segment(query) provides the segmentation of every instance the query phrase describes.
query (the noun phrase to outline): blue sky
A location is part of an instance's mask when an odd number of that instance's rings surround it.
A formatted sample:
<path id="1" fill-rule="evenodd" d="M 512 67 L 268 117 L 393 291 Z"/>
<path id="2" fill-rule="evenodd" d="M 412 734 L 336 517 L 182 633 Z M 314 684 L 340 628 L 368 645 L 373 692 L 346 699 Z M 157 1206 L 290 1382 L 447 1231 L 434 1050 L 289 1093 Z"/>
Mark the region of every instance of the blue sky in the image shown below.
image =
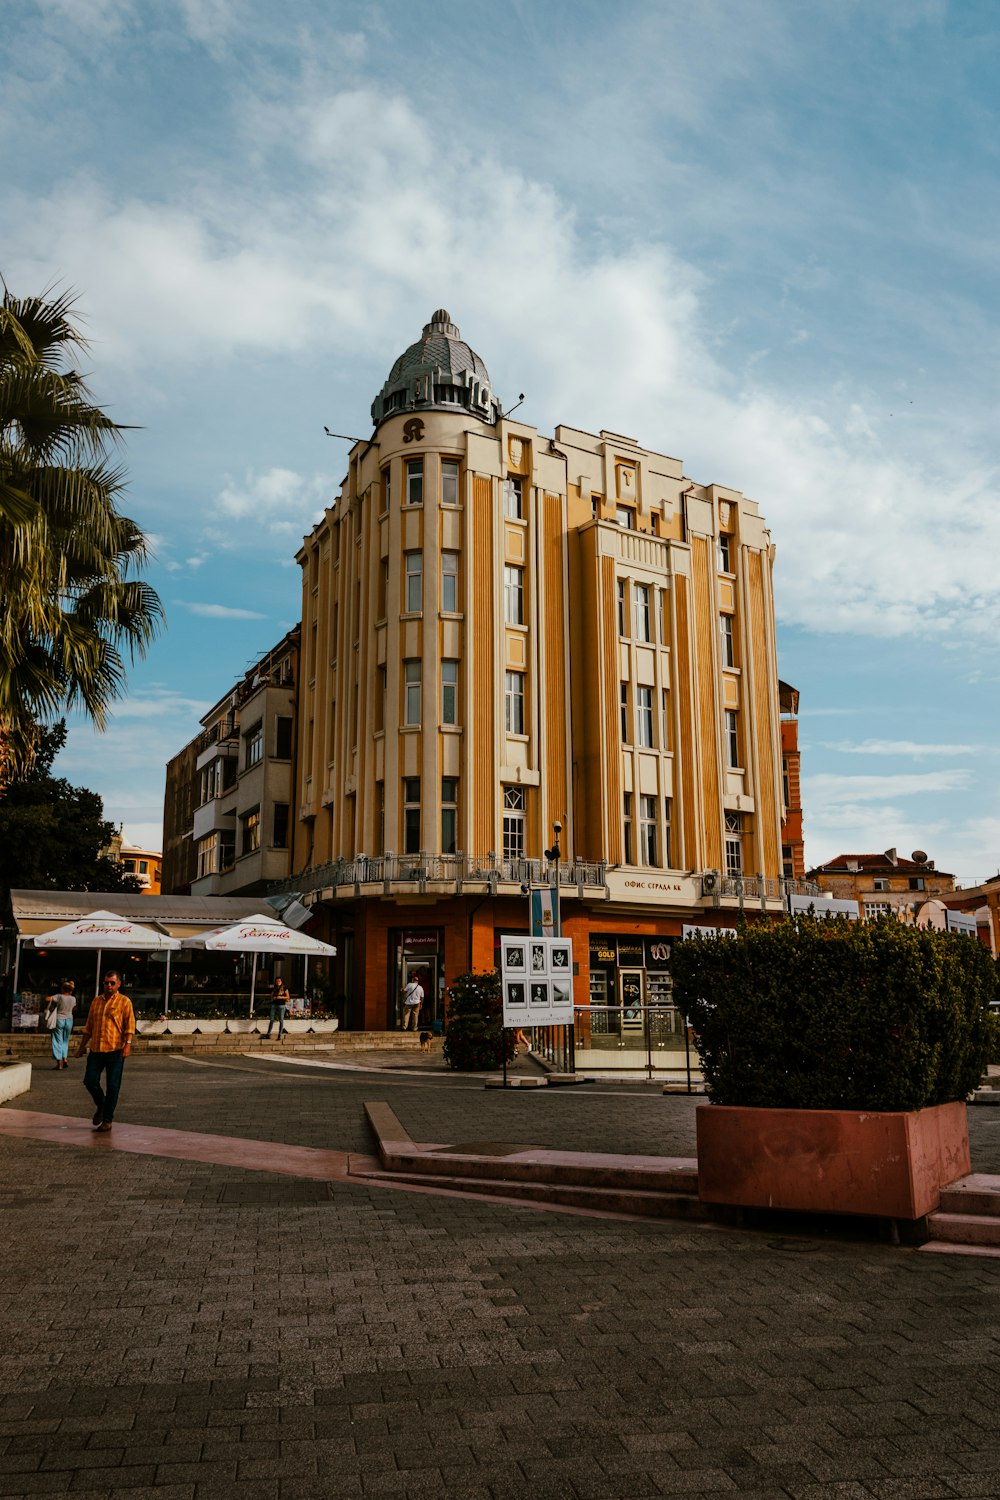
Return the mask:
<path id="1" fill-rule="evenodd" d="M 129 511 L 157 540 L 150 575 L 168 609 L 169 629 L 140 666 L 105 738 L 76 725 L 58 769 L 103 794 L 107 812 L 137 841 L 158 837 L 164 762 L 197 730 L 199 714 L 300 616 L 296 544 L 337 488 L 346 455 L 322 430 L 367 435 L 370 403 L 395 357 L 439 305 L 449 308 L 508 404 L 525 391 L 524 418 L 549 432 L 557 422 L 629 432 L 645 445 L 682 458 L 691 477 L 734 485 L 759 502 L 776 541 L 780 672 L 801 690 L 807 857 L 921 847 L 965 883 L 994 873 L 1000 861 L 997 712 L 1000 655 L 997 286 L 1000 18 L 991 4 L 881 0 L 881 4 L 546 0 L 270 4 L 239 0 L 7 0 L 3 38 L 1 271 L 15 292 L 74 286 L 91 338 L 91 388 L 118 419 L 141 428 L 128 437 Z"/>

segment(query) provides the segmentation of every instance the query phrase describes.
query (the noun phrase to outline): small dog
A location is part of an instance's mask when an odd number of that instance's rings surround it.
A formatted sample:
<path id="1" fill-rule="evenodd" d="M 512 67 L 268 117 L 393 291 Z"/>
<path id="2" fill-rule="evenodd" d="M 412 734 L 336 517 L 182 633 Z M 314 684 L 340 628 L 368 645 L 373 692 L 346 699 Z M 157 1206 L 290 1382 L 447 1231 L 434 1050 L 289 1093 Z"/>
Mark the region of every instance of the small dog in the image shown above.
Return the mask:
<path id="1" fill-rule="evenodd" d="M 421 1030 L 419 1034 L 419 1045 L 422 1052 L 430 1053 L 431 1049 L 432 1033 L 427 1030 Z"/>

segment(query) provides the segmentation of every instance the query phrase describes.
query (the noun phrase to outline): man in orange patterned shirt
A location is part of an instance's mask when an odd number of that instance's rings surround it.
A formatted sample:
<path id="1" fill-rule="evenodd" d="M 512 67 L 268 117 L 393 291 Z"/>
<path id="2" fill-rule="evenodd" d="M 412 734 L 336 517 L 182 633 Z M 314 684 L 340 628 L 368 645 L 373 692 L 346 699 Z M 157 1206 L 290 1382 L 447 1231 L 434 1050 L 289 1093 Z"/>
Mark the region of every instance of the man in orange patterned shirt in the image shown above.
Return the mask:
<path id="1" fill-rule="evenodd" d="M 134 1010 L 130 998 L 120 991 L 121 975 L 113 969 L 105 974 L 102 992 L 92 1001 L 77 1053 L 78 1058 L 90 1049 L 83 1082 L 97 1107 L 92 1121 L 95 1129 L 103 1133 L 111 1130 L 121 1085 L 125 1058 L 129 1055 L 135 1028 Z M 99 1081 L 105 1072 L 106 1093 Z"/>

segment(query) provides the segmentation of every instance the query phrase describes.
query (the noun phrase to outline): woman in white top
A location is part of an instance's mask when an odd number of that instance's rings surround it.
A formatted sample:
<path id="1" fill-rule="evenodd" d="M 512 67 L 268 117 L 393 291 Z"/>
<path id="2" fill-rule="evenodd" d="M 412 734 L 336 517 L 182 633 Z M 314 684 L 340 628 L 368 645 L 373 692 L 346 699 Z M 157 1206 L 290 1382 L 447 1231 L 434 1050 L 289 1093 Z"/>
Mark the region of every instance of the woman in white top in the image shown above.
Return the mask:
<path id="1" fill-rule="evenodd" d="M 68 1069 L 68 1056 L 69 1042 L 73 1027 L 73 1015 L 76 1005 L 75 986 L 72 980 L 63 980 L 60 991 L 48 997 L 47 1004 L 49 1008 L 46 1014 L 46 1023 L 50 1026 L 55 1070 Z"/>

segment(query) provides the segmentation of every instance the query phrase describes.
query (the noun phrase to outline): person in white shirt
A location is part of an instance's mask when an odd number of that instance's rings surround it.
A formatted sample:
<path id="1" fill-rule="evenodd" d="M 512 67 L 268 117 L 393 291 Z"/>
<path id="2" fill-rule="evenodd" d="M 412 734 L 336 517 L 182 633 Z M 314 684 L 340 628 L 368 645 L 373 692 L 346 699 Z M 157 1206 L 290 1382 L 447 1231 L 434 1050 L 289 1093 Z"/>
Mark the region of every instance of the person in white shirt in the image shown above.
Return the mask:
<path id="1" fill-rule="evenodd" d="M 421 1007 L 424 999 L 424 990 L 414 975 L 404 987 L 402 992 L 403 1008 L 403 1016 L 402 1029 L 416 1031 Z"/>

